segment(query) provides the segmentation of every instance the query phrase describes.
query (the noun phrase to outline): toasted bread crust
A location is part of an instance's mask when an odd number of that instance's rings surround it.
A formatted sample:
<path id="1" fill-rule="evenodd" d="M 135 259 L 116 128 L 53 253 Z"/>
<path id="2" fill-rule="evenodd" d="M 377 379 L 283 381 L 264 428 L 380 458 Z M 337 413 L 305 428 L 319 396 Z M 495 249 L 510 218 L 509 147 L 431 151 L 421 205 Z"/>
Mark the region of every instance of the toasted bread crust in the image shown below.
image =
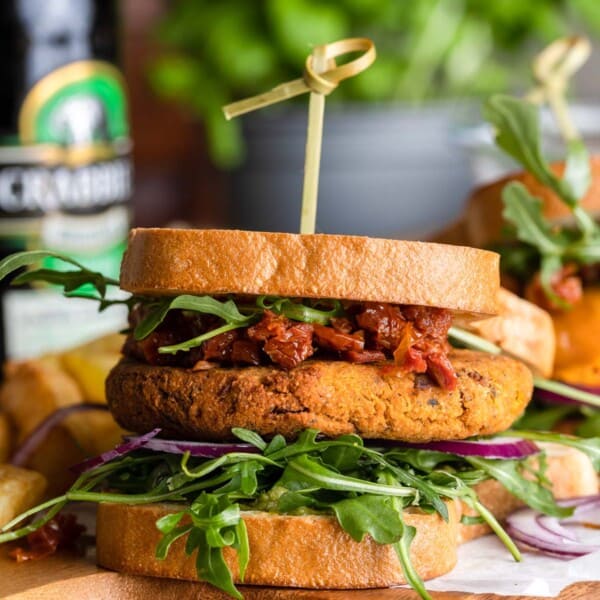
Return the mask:
<path id="1" fill-rule="evenodd" d="M 121 269 L 121 288 L 141 295 L 208 294 L 274 295 L 287 297 L 330 298 L 431 306 L 469 313 L 492 314 L 496 312 L 496 295 L 499 284 L 499 256 L 494 253 L 465 247 L 340 235 L 308 235 L 226 230 L 133 229 Z"/>
<path id="2" fill-rule="evenodd" d="M 242 513 L 247 528 L 250 548 L 250 559 L 244 580 L 244 584 L 323 589 L 354 589 L 380 587 L 406 582 L 396 554 L 391 545 L 379 545 L 368 536 L 361 542 L 356 542 L 340 528 L 335 518 L 321 515 L 295 516 L 246 511 Z M 175 541 L 165 561 L 158 561 L 154 556 L 156 546 L 161 536 L 155 525 L 156 520 L 166 514 L 179 510 L 178 505 L 160 504 L 131 506 L 104 503 L 99 505 L 97 519 L 97 561 L 100 566 L 128 573 L 182 579 L 197 580 L 194 558 L 185 556 L 183 540 Z M 419 511 L 405 512 L 406 523 L 416 527 L 418 532 L 411 547 L 411 559 L 422 577 L 429 579 L 447 572 L 455 566 L 457 558 L 458 515 L 458 503 L 448 503 L 450 518 L 446 524 L 438 515 L 427 515 Z M 224 556 L 236 582 L 240 583 L 236 552 L 229 548 L 224 548 Z"/>
<path id="3" fill-rule="evenodd" d="M 502 216 L 503 205 L 501 196 L 504 186 L 512 181 L 519 182 L 526 186 L 529 192 L 543 201 L 543 214 L 546 219 L 559 222 L 573 219 L 570 211 L 554 192 L 539 182 L 534 176 L 527 172 L 517 172 L 509 175 L 497 181 L 474 190 L 469 199 L 464 217 L 463 236 L 460 242 L 471 244 L 478 247 L 486 247 L 500 239 L 504 224 Z M 595 214 L 600 213 L 600 155 L 590 158 L 591 180 L 590 187 L 581 202 L 583 207 Z M 551 165 L 552 172 L 560 176 L 564 173 L 565 166 L 564 162 L 556 162 Z"/>
<path id="4" fill-rule="evenodd" d="M 142 432 L 161 427 L 165 436 L 217 440 L 230 438 L 231 427 L 244 427 L 269 437 L 278 433 L 291 438 L 304 428 L 316 428 L 329 437 L 354 432 L 364 437 L 422 441 L 465 438 L 475 435 L 493 434 L 510 426 L 522 412 L 530 398 L 532 387 L 531 374 L 525 365 L 510 358 L 466 350 L 454 350 L 448 355 L 458 375 L 457 389 L 451 391 L 435 386 L 426 376 L 382 370 L 389 363 L 355 364 L 342 361 L 309 360 L 288 371 L 272 366 L 234 368 L 217 368 L 199 372 L 171 367 L 154 367 L 128 360 L 121 361 L 111 372 L 107 380 L 107 400 L 113 416 L 125 429 Z"/>
<path id="5" fill-rule="evenodd" d="M 292 516 L 258 512 L 243 512 L 243 518 L 247 527 L 250 545 L 250 559 L 244 583 L 259 585 L 312 588 L 353 589 L 390 586 L 406 582 L 392 546 L 379 545 L 368 536 L 359 544 L 341 529 L 333 517 L 312 515 L 308 516 Z M 179 505 L 159 504 L 131 506 L 112 504 L 100 504 L 98 510 L 97 535 L 97 561 L 102 566 L 127 573 L 193 580 L 197 579 L 193 558 L 185 557 L 183 540 L 175 541 L 165 561 L 156 560 L 154 554 L 160 535 L 155 525 L 156 520 L 166 514 L 179 510 Z M 450 519 L 446 524 L 437 514 L 429 515 L 414 509 L 405 510 L 404 521 L 418 530 L 410 549 L 412 563 L 423 579 L 430 579 L 450 571 L 456 563 L 458 544 L 489 533 L 487 526 L 459 524 L 461 514 L 472 514 L 468 508 L 457 501 L 447 503 Z M 554 447 L 549 453 L 548 475 L 553 484 L 554 493 L 559 498 L 598 493 L 597 477 L 588 459 L 576 450 Z M 498 482 L 489 480 L 475 487 L 480 499 L 500 521 L 520 506 L 521 502 L 504 489 Z M 224 555 L 236 581 L 240 582 L 235 552 L 225 547 Z"/>

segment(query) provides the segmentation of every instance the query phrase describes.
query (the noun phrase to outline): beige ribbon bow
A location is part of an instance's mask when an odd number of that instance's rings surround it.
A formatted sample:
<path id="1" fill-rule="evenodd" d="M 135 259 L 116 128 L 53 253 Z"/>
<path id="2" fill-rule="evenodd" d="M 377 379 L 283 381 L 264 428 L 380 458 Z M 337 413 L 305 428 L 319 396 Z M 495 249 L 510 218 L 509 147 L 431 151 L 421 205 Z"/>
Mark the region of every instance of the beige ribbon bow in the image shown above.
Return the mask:
<path id="1" fill-rule="evenodd" d="M 341 81 L 356 75 L 368 68 L 374 61 L 376 57 L 375 47 L 372 41 L 366 38 L 350 38 L 328 44 L 316 46 L 311 54 L 306 59 L 303 77 L 277 86 L 268 92 L 226 105 L 223 109 L 225 116 L 228 120 L 232 118 L 308 92 L 328 95 L 335 90 Z M 364 52 L 361 56 L 341 66 L 337 66 L 335 59 L 341 56 L 353 52 Z"/>
<path id="2" fill-rule="evenodd" d="M 582 36 L 573 36 L 557 39 L 537 55 L 532 65 L 533 75 L 537 85 L 525 98 L 531 102 L 538 104 L 547 102 L 552 110 L 564 140 L 569 141 L 580 139 L 580 135 L 574 125 L 570 116 L 565 96 L 569 81 L 588 59 L 591 52 L 591 45 L 588 39 Z"/>

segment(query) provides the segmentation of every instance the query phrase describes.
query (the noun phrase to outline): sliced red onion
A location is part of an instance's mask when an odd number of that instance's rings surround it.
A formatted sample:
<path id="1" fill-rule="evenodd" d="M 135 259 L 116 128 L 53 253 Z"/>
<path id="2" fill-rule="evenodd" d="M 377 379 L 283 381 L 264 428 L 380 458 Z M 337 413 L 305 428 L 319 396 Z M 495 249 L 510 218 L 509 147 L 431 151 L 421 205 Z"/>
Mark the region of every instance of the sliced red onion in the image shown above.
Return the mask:
<path id="1" fill-rule="evenodd" d="M 558 504 L 562 506 L 572 506 L 576 508 L 572 515 L 561 520 L 561 524 L 580 525 L 592 524 L 600 527 L 600 518 L 595 522 L 590 520 L 587 514 L 588 512 L 600 509 L 600 494 L 566 499 L 557 501 Z"/>
<path id="2" fill-rule="evenodd" d="M 107 405 L 98 403 L 82 403 L 67 406 L 57 409 L 40 422 L 36 428 L 29 434 L 13 454 L 10 461 L 14 466 L 25 466 L 35 451 L 44 441 L 48 436 L 52 430 L 63 422 L 65 418 L 75 413 L 93 410 L 108 411 Z"/>
<path id="3" fill-rule="evenodd" d="M 560 519 L 542 514 L 532 509 L 526 508 L 518 511 L 507 517 L 507 531 L 515 541 L 522 543 L 546 554 L 566 559 L 574 558 L 594 552 L 600 551 L 600 535 L 598 544 L 590 544 L 581 542 L 574 531 L 567 529 L 565 525 L 586 524 L 584 514 L 592 509 L 600 509 L 600 495 L 575 498 L 556 501 L 560 506 L 573 506 L 576 511 L 569 517 Z"/>
<path id="4" fill-rule="evenodd" d="M 448 453 L 466 457 L 473 456 L 495 459 L 520 459 L 540 452 L 539 448 L 532 441 L 519 438 L 502 437 L 488 439 L 470 440 L 436 441 L 425 443 L 407 443 L 382 440 L 381 444 L 401 447 L 436 451 Z"/>
<path id="5" fill-rule="evenodd" d="M 534 398 L 551 404 L 563 404 L 581 406 L 590 406 L 597 409 L 599 404 L 576 399 L 562 394 L 558 392 L 536 387 L 534 391 Z M 587 393 L 594 394 L 600 397 L 600 387 L 575 384 L 563 382 L 557 382 Z"/>
<path id="6" fill-rule="evenodd" d="M 154 438 L 145 443 L 144 448 L 148 450 L 177 454 L 182 454 L 189 452 L 192 457 L 217 458 L 226 454 L 234 452 L 257 453 L 261 451 L 251 444 L 243 443 L 224 443 L 202 442 L 171 440 L 159 438 Z M 133 441 L 139 438 L 127 435 L 124 439 L 128 441 Z"/>
<path id="7" fill-rule="evenodd" d="M 77 474 L 81 474 L 99 466 L 103 465 L 115 459 L 123 456 L 146 445 L 150 440 L 160 433 L 161 429 L 157 428 L 143 435 L 129 439 L 124 443 L 119 445 L 113 449 L 103 453 L 95 457 L 90 458 L 70 467 L 71 471 Z"/>

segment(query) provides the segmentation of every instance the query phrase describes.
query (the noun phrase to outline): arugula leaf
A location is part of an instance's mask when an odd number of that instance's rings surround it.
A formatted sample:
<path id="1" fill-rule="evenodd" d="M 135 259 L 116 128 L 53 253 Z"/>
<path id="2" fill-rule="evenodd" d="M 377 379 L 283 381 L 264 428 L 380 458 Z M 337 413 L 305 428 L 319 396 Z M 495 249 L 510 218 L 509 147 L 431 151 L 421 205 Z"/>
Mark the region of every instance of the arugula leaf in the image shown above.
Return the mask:
<path id="1" fill-rule="evenodd" d="M 196 569 L 199 580 L 208 582 L 237 600 L 243 600 L 243 596 L 237 589 L 234 584 L 232 575 L 224 559 L 222 549 L 223 548 L 211 546 L 206 532 L 201 531 L 198 536 L 198 541 L 196 549 Z"/>
<path id="2" fill-rule="evenodd" d="M 535 441 L 546 442 L 550 442 L 572 447 L 578 449 L 589 457 L 596 471 L 600 471 L 600 437 L 584 438 L 580 438 L 561 433 L 551 432 L 520 430 L 513 431 L 509 430 L 497 435 L 519 437 Z"/>
<path id="3" fill-rule="evenodd" d="M 584 421 L 577 427 L 576 432 L 578 436 L 587 437 L 589 438 L 592 437 L 600 438 L 600 412 L 595 410 L 593 414 L 585 415 Z"/>
<path id="4" fill-rule="evenodd" d="M 181 351 L 188 351 L 199 346 L 204 342 L 218 335 L 249 325 L 253 321 L 249 321 L 246 323 L 229 323 L 216 328 L 198 336 L 177 344 L 173 345 L 159 347 L 158 352 L 162 354 L 174 354 Z"/>
<path id="5" fill-rule="evenodd" d="M 136 327 L 134 331 L 134 339 L 139 340 L 144 339 L 158 327 L 163 321 L 170 310 L 178 309 L 214 315 L 221 318 L 228 324 L 235 324 L 239 327 L 247 326 L 251 323 L 254 317 L 241 314 L 233 300 L 219 301 L 209 296 L 196 296 L 184 294 L 171 299 L 166 299 L 159 303 L 155 307 Z"/>
<path id="6" fill-rule="evenodd" d="M 403 487 L 398 487 L 374 483 L 352 477 L 342 475 L 326 467 L 315 460 L 304 454 L 289 461 L 281 481 L 282 485 L 291 480 L 295 481 L 304 482 L 310 485 L 317 485 L 323 489 L 376 494 L 404 497 L 416 495 L 414 489 Z"/>
<path id="7" fill-rule="evenodd" d="M 341 526 L 355 541 L 360 542 L 367 533 L 377 542 L 381 544 L 390 544 L 401 540 L 403 527 L 398 512 L 392 505 L 389 497 L 364 494 L 355 498 L 344 499 L 331 505 L 337 519 Z"/>
<path id="8" fill-rule="evenodd" d="M 537 482 L 525 478 L 521 471 L 520 461 L 514 460 L 504 460 L 486 459 L 478 457 L 467 457 L 466 460 L 475 467 L 484 471 L 500 483 L 512 494 L 523 501 L 529 506 L 545 514 L 558 517 L 566 517 L 573 513 L 573 509 L 569 507 L 562 507 L 557 504 L 550 490 L 546 489 Z"/>
<path id="9" fill-rule="evenodd" d="M 53 258 L 76 267 L 79 270 L 63 271 L 57 271 L 46 269 L 39 269 L 25 272 L 14 278 L 12 284 L 17 285 L 38 281 L 55 284 L 63 287 L 65 292 L 72 291 L 84 285 L 89 284 L 95 288 L 103 299 L 104 298 L 107 286 L 118 286 L 119 282 L 87 268 L 77 261 L 67 256 L 49 251 L 28 251 L 15 253 L 6 257 L 0 261 L 0 280 L 24 267 L 36 264 L 46 258 Z"/>
<path id="10" fill-rule="evenodd" d="M 580 199 L 585 195 L 591 183 L 591 174 L 590 169 L 589 154 L 585 146 L 582 141 L 577 139 L 569 142 L 567 150 L 567 154 L 565 170 L 563 177 L 564 182 L 570 187 L 575 198 Z M 595 230 L 595 226 L 593 226 L 591 231 Z"/>
<path id="11" fill-rule="evenodd" d="M 544 219 L 542 212 L 542 201 L 532 196 L 524 185 L 519 182 L 511 182 L 504 187 L 502 194 L 504 205 L 503 218 L 516 226 L 518 239 L 537 247 L 544 254 L 559 256 L 564 252 L 564 241 L 561 236 L 555 233 Z"/>
<path id="12" fill-rule="evenodd" d="M 159 531 L 164 534 L 169 533 L 177 526 L 182 519 L 185 513 L 182 511 L 176 513 L 168 514 L 162 517 L 156 522 L 156 526 Z"/>
<path id="13" fill-rule="evenodd" d="M 496 144 L 518 162 L 527 170 L 534 175 L 539 182 L 553 190 L 566 203 L 572 208 L 576 205 L 580 196 L 575 193 L 575 189 L 579 190 L 584 189 L 586 178 L 589 178 L 589 165 L 587 175 L 581 163 L 584 155 L 580 148 L 573 146 L 571 162 L 572 166 L 569 173 L 570 180 L 562 180 L 554 175 L 542 154 L 540 142 L 539 112 L 537 107 L 524 100 L 499 94 L 490 97 L 484 105 L 483 112 L 484 118 L 494 125 L 496 129 Z"/>
<path id="14" fill-rule="evenodd" d="M 578 409 L 574 406 L 570 405 L 559 405 L 548 407 L 543 407 L 533 406 L 530 404 L 527 408 L 525 414 L 512 426 L 516 429 L 527 429 L 550 430 L 560 421 Z"/>
<path id="15" fill-rule="evenodd" d="M 553 276 L 566 263 L 588 264 L 600 261 L 600 229 L 592 217 L 579 203 L 589 188 L 591 180 L 588 152 L 580 139 L 569 141 L 565 170 L 562 179 L 553 173 L 541 152 L 538 109 L 526 101 L 502 95 L 490 97 L 484 108 L 484 117 L 496 127 L 496 144 L 516 160 L 540 182 L 556 193 L 572 212 L 579 233 L 554 231 L 544 220 L 540 200 L 532 196 L 522 184 L 514 182 L 508 184 L 503 191 L 504 218 L 515 226 L 518 239 L 538 250 L 540 257 L 541 282 L 546 295 L 560 307 L 565 308 L 569 305 L 553 291 L 551 283 Z M 516 261 L 506 261 L 505 257 L 511 250 L 506 248 L 503 257 L 503 268 L 507 268 L 507 263 L 523 265 L 523 255 Z"/>
<path id="16" fill-rule="evenodd" d="M 302 302 L 295 302 L 288 298 L 284 298 L 267 296 L 260 296 L 257 300 L 257 305 L 263 309 L 267 309 L 279 314 L 283 315 L 293 320 L 310 323 L 315 323 L 323 325 L 328 325 L 333 317 L 342 317 L 345 313 L 342 304 L 339 300 L 332 300 L 333 308 L 327 311 L 314 308 L 306 305 Z"/>
<path id="17" fill-rule="evenodd" d="M 248 546 L 247 533 L 240 514 L 239 505 L 232 503 L 226 495 L 220 496 L 214 494 L 202 493 L 191 505 L 186 512 L 192 520 L 193 530 L 189 532 L 186 544 L 186 553 L 191 554 L 196 551 L 196 568 L 199 579 L 209 582 L 233 597 L 241 600 L 242 596 L 233 583 L 233 577 L 224 559 L 222 549 L 226 546 L 233 546 L 240 550 L 238 557 L 240 571 L 243 576 L 248 560 Z"/>
<path id="18" fill-rule="evenodd" d="M 328 465 L 343 473 L 356 469 L 358 465 L 358 462 L 363 453 L 364 442 L 360 436 L 353 434 L 339 436 L 336 441 L 344 441 L 348 442 L 349 446 L 331 446 L 324 451 L 321 455 L 323 462 Z"/>
<path id="19" fill-rule="evenodd" d="M 231 430 L 232 434 L 242 441 L 253 445 L 262 451 L 263 451 L 267 448 L 267 444 L 258 433 L 244 428 L 236 427 Z"/>
<path id="20" fill-rule="evenodd" d="M 158 560 L 165 560 L 172 545 L 177 539 L 187 535 L 192 531 L 194 526 L 191 523 L 180 527 L 174 528 L 164 533 L 156 548 L 155 555 Z"/>
<path id="21" fill-rule="evenodd" d="M 416 534 L 416 529 L 412 526 L 406 525 L 403 518 L 403 504 L 399 498 L 395 497 L 390 499 L 391 505 L 396 514 L 401 526 L 400 531 L 401 531 L 400 540 L 393 542 L 393 546 L 407 581 L 423 600 L 432 600 L 425 587 L 423 580 L 417 572 L 412 563 L 410 555 L 410 546 Z M 397 484 L 389 473 L 383 475 L 385 483 L 391 485 Z"/>

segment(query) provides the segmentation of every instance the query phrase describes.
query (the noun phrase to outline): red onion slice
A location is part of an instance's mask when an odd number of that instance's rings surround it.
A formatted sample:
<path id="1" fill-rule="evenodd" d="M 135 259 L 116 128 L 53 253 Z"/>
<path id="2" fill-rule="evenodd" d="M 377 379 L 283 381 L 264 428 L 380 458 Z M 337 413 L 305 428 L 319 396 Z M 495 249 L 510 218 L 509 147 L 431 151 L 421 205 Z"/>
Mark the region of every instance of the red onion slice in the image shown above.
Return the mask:
<path id="1" fill-rule="evenodd" d="M 107 405 L 98 403 L 82 403 L 67 406 L 57 409 L 40 422 L 36 428 L 28 435 L 11 457 L 10 463 L 16 466 L 25 466 L 34 452 L 44 441 L 53 429 L 62 423 L 65 418 L 75 413 L 93 410 L 108 411 Z"/>
<path id="2" fill-rule="evenodd" d="M 536 444 L 529 440 L 507 437 L 498 437 L 488 439 L 472 440 L 435 441 L 426 443 L 409 443 L 381 440 L 382 444 L 388 446 L 429 450 L 453 454 L 464 457 L 473 456 L 495 459 L 520 459 L 540 452 Z"/>
<path id="3" fill-rule="evenodd" d="M 159 427 L 143 435 L 132 438 L 114 448 L 95 457 L 90 458 L 70 467 L 71 471 L 77 474 L 81 474 L 125 455 L 144 446 L 162 430 Z"/>
<path id="4" fill-rule="evenodd" d="M 217 458 L 226 454 L 234 452 L 257 453 L 261 451 L 251 444 L 243 443 L 223 443 L 170 440 L 159 438 L 154 438 L 144 443 L 144 449 L 175 454 L 182 454 L 189 452 L 192 457 Z M 127 436 L 123 439 L 127 441 L 133 441 L 139 438 L 131 436 Z"/>
<path id="5" fill-rule="evenodd" d="M 551 404 L 563 404 L 579 406 L 589 406 L 594 408 L 598 408 L 598 404 L 572 398 L 564 395 L 558 392 L 535 387 L 534 392 L 534 398 Z M 600 397 L 600 387 L 582 385 L 563 382 L 557 382 L 587 393 L 594 394 Z"/>
<path id="6" fill-rule="evenodd" d="M 574 558 L 594 552 L 600 551 L 600 534 L 598 544 L 592 544 L 581 542 L 574 531 L 566 528 L 565 525 L 573 525 L 584 524 L 590 521 L 585 519 L 584 514 L 593 509 L 600 509 L 600 495 L 596 495 L 556 501 L 561 506 L 573 506 L 576 511 L 569 517 L 560 519 L 542 514 L 532 509 L 526 508 L 518 511 L 507 517 L 507 531 L 513 539 L 546 554 L 566 559 Z"/>

